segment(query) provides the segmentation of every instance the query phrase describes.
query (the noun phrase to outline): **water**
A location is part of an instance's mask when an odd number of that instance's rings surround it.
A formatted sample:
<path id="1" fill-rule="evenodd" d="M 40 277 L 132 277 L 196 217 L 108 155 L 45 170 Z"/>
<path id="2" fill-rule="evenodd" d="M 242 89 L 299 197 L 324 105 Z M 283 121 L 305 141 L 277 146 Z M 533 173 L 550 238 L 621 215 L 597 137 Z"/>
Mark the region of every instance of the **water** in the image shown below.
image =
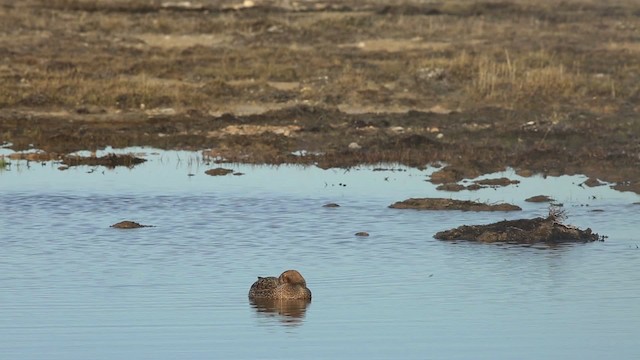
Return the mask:
<path id="1" fill-rule="evenodd" d="M 604 188 L 581 188 L 584 177 L 526 178 L 505 174 L 522 181 L 519 186 L 460 193 L 439 193 L 424 178 L 434 170 L 373 171 L 369 168 L 345 170 L 292 167 L 231 166 L 245 176 L 209 177 L 203 171 L 216 166 L 202 164 L 192 152 L 146 152 L 150 161 L 133 169 L 79 167 L 60 172 L 55 165 L 13 161 L 9 171 L 0 172 L 0 250 L 0 357 L 4 359 L 252 359 L 257 358 L 566 359 L 639 358 L 640 242 L 638 228 L 640 196 Z M 563 203 L 569 215 L 568 222 L 609 236 L 608 241 L 551 248 L 442 242 L 431 237 L 438 231 L 462 225 L 546 215 L 548 205 L 523 202 L 526 197 L 546 193 Z M 276 275 L 288 268 L 298 269 L 305 277 L 314 297 L 309 307 L 291 311 L 266 311 L 250 304 L 246 293 L 257 275 Z M 508 201 L 524 208 L 520 213 L 424 212 L 386 208 L 391 203 L 411 197 L 432 196 L 489 201 Z M 127 219 L 157 227 L 129 230 L 112 229 L 109 225 Z M 340 208 L 322 208 L 328 202 L 340 203 Z M 354 237 L 357 231 L 368 231 L 371 237 Z"/>

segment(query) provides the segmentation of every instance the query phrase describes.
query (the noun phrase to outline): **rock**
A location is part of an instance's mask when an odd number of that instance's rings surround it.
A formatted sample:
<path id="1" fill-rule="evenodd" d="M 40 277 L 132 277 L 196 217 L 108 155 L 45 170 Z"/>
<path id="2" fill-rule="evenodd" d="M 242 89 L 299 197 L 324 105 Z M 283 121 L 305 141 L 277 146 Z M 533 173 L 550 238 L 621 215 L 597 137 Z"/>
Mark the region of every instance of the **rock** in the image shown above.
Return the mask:
<path id="1" fill-rule="evenodd" d="M 125 229 L 130 229 L 146 227 L 153 227 L 150 225 L 143 225 L 139 223 L 132 221 L 122 221 L 117 223 L 110 226 L 110 227 L 114 228 Z"/>
<path id="2" fill-rule="evenodd" d="M 205 170 L 205 174 L 212 176 L 222 176 L 227 175 L 234 172 L 232 171 L 234 170 L 222 168 L 213 168 L 215 169 L 210 169 L 206 171 Z"/>
<path id="3" fill-rule="evenodd" d="M 358 232 L 354 234 L 356 235 L 354 236 L 368 237 L 369 235 L 369 233 L 367 232 Z"/>
<path id="4" fill-rule="evenodd" d="M 503 221 L 486 225 L 464 225 L 454 229 L 438 232 L 434 237 L 441 240 L 465 240 L 489 243 L 496 242 L 519 243 L 527 244 L 536 243 L 589 242 L 604 239 L 589 228 L 582 230 L 574 227 L 561 224 L 554 215 L 550 215 L 546 218 L 522 219 L 517 220 Z"/>
<path id="5" fill-rule="evenodd" d="M 348 146 L 349 149 L 353 150 L 357 150 L 362 148 L 359 144 L 355 142 L 351 142 Z"/>
<path id="6" fill-rule="evenodd" d="M 431 176 L 430 181 L 435 184 L 450 183 L 456 182 L 461 180 L 465 178 L 473 178 L 481 175 L 478 171 L 474 169 L 461 167 L 451 166 L 447 166 L 435 172 Z"/>
<path id="7" fill-rule="evenodd" d="M 605 183 L 601 182 L 596 178 L 591 177 L 584 182 L 581 184 L 583 184 L 589 187 L 595 187 L 605 185 Z"/>
<path id="8" fill-rule="evenodd" d="M 412 198 L 399 202 L 397 202 L 389 206 L 390 208 L 403 209 L 432 210 L 451 210 L 474 211 L 516 211 L 523 210 L 519 207 L 511 204 L 504 203 L 498 204 L 487 204 L 470 201 L 466 201 L 442 198 Z"/>

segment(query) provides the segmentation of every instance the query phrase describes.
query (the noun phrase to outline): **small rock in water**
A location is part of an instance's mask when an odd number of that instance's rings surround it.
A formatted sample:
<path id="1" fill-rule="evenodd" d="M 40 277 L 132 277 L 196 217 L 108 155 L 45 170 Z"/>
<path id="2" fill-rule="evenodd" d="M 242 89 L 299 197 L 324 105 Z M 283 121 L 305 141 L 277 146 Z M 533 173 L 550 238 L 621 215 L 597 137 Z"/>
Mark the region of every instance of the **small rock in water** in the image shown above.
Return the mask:
<path id="1" fill-rule="evenodd" d="M 324 205 L 323 206 L 323 207 L 327 207 L 332 208 L 340 207 L 340 205 L 335 203 L 328 203 Z"/>
<path id="2" fill-rule="evenodd" d="M 589 187 L 595 187 L 604 185 L 606 184 L 600 181 L 596 178 L 590 177 L 592 178 L 589 178 L 585 181 L 581 184 L 583 184 Z"/>
<path id="3" fill-rule="evenodd" d="M 205 171 L 205 174 L 212 176 L 223 176 L 234 172 L 232 171 L 234 170 L 222 168 L 214 168 L 216 169 L 212 169 Z"/>
<path id="4" fill-rule="evenodd" d="M 367 232 L 358 232 L 354 235 L 356 236 L 360 236 L 365 237 L 369 236 L 369 233 Z"/>
<path id="5" fill-rule="evenodd" d="M 146 227 L 153 227 L 150 225 L 143 225 L 139 223 L 132 221 L 124 221 L 111 225 L 110 227 L 122 229 L 130 229 Z"/>

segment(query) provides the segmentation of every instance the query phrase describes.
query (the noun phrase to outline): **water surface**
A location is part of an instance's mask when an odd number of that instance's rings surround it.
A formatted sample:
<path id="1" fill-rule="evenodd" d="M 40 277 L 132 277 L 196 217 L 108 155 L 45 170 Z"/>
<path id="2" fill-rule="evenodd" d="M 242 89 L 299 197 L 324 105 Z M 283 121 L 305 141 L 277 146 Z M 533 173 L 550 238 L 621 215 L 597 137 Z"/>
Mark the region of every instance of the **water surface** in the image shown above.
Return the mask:
<path id="1" fill-rule="evenodd" d="M 207 177 L 203 171 L 218 165 L 204 165 L 195 153 L 146 151 L 148 162 L 132 169 L 82 166 L 60 171 L 57 164 L 13 161 L 8 171 L 0 171 L 0 229 L 0 351 L 6 359 L 150 359 L 275 358 L 556 359 L 640 358 L 638 341 L 640 286 L 638 221 L 640 217 L 640 196 L 603 187 L 591 188 L 578 186 L 586 177 L 521 178 L 509 172 L 485 177 L 506 176 L 523 181 L 519 186 L 458 193 L 437 192 L 434 185 L 424 181 L 433 170 L 373 171 L 369 168 L 324 170 L 314 167 L 229 166 L 244 176 Z M 435 232 L 465 224 L 478 224 L 523 217 L 545 216 L 548 205 L 523 202 L 528 196 L 547 194 L 562 202 L 569 216 L 567 222 L 609 236 L 605 242 L 559 246 L 554 248 L 443 242 L 433 239 Z M 314 297 L 311 305 L 298 311 L 266 311 L 250 304 L 246 293 L 257 275 L 276 275 L 288 268 L 298 269 L 306 278 Z M 386 206 L 407 197 L 449 197 L 493 202 L 506 201 L 524 207 L 521 213 L 430 212 L 390 209 Z M 112 229 L 109 225 L 122 220 L 133 220 L 156 227 L 131 230 Z M 328 201 L 342 205 L 338 208 L 322 208 Z M 369 231 L 370 237 L 354 237 L 357 231 Z"/>

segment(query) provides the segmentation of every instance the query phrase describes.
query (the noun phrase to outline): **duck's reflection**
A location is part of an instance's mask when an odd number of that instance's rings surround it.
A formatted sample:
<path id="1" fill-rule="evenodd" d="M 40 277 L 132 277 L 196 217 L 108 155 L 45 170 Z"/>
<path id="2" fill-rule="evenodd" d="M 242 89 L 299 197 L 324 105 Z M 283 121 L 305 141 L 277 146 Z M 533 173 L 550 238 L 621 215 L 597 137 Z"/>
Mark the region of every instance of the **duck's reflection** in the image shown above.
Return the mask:
<path id="1" fill-rule="evenodd" d="M 298 325 L 302 324 L 308 307 L 311 301 L 309 300 L 259 299 L 251 299 L 250 303 L 260 317 L 278 319 L 284 325 Z"/>

